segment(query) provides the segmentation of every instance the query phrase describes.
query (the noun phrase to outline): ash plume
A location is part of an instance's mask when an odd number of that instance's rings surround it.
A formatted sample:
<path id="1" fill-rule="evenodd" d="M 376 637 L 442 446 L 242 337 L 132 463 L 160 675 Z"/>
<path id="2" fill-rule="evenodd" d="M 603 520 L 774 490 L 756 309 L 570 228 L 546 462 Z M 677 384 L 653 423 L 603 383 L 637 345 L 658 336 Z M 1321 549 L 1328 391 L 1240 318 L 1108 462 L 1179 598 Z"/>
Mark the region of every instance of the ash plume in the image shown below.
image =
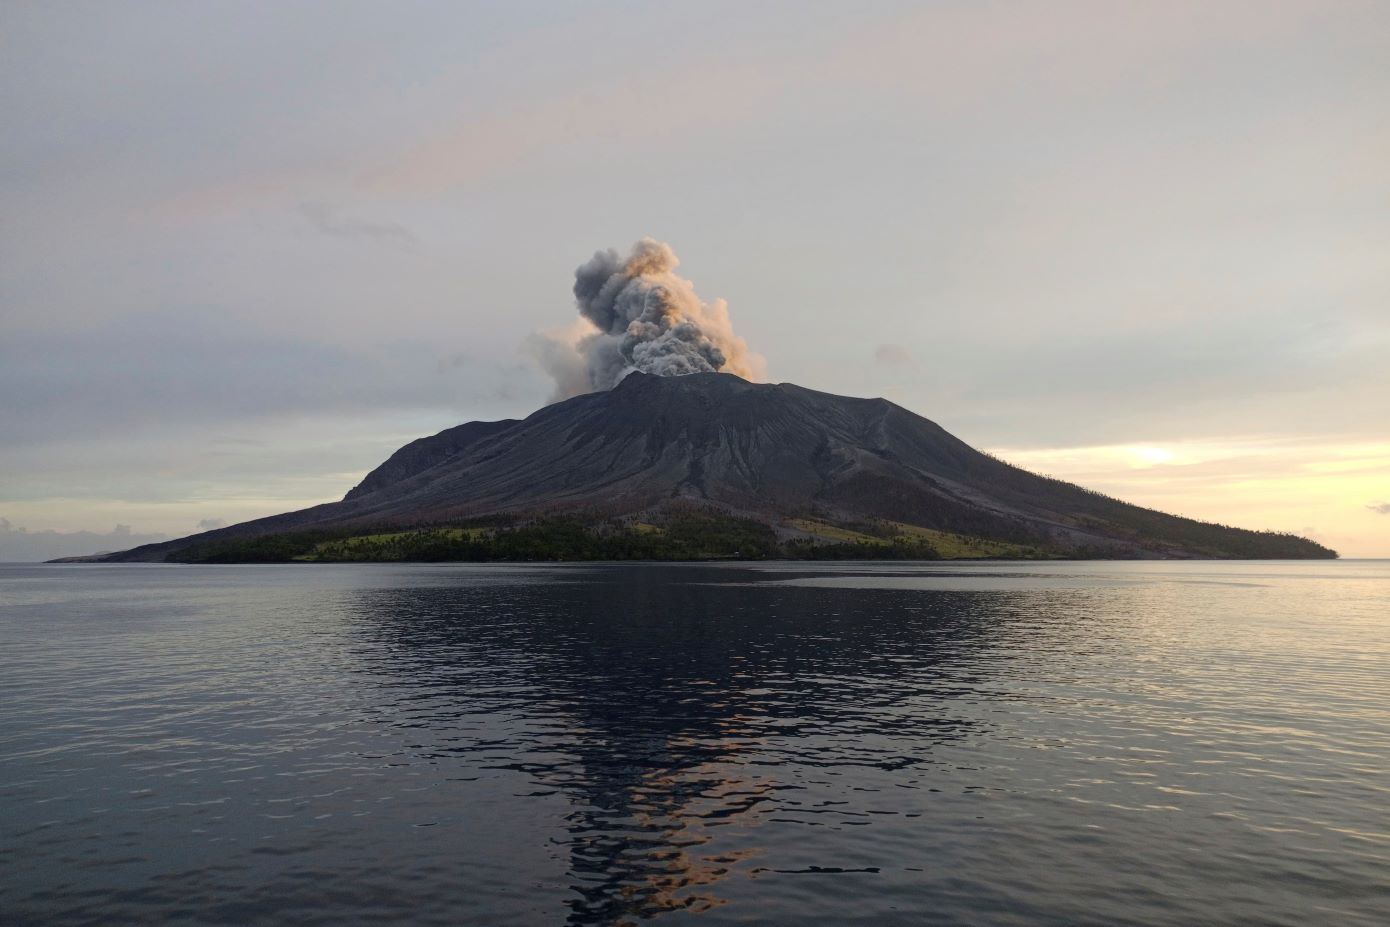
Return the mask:
<path id="1" fill-rule="evenodd" d="M 554 400 L 611 388 L 634 370 L 667 377 L 703 372 L 729 372 L 753 380 L 763 376 L 763 358 L 749 352 L 743 339 L 734 334 L 724 300 L 705 303 L 697 296 L 691 282 L 673 273 L 679 262 L 669 245 L 646 237 L 635 244 L 626 259 L 613 249 L 601 250 L 576 270 L 573 290 L 581 318 L 566 331 L 529 337 L 527 350 L 556 382 Z"/>

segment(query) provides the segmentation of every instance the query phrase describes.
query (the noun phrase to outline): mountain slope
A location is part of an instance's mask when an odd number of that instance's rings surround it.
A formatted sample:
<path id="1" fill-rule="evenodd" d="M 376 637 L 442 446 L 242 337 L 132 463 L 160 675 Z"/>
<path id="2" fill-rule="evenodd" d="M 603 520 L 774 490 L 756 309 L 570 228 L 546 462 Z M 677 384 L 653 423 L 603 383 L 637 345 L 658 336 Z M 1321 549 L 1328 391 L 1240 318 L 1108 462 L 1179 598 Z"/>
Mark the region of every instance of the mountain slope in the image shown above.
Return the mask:
<path id="1" fill-rule="evenodd" d="M 590 520 L 639 514 L 693 504 L 766 522 L 787 536 L 797 535 L 796 518 L 861 523 L 883 520 L 972 537 L 1037 545 L 1060 555 L 1203 557 L 1327 557 L 1335 554 L 1301 538 L 1211 525 L 1134 506 L 1025 471 L 974 450 L 935 424 L 885 400 L 840 397 L 788 384 L 754 384 L 726 373 L 659 377 L 636 373 L 612 389 L 548 406 L 521 421 L 470 423 L 406 445 L 339 501 L 128 552 L 107 559 L 162 560 L 191 544 L 295 531 L 364 531 L 447 524 L 501 514 L 526 517 L 578 512 Z"/>
<path id="2" fill-rule="evenodd" d="M 430 468 L 459 453 L 481 440 L 517 424 L 517 420 L 508 419 L 492 422 L 469 422 L 411 442 L 393 453 L 390 458 L 372 471 L 355 487 L 346 494 L 344 500 L 350 500 L 367 495 L 387 485 L 401 481 Z"/>

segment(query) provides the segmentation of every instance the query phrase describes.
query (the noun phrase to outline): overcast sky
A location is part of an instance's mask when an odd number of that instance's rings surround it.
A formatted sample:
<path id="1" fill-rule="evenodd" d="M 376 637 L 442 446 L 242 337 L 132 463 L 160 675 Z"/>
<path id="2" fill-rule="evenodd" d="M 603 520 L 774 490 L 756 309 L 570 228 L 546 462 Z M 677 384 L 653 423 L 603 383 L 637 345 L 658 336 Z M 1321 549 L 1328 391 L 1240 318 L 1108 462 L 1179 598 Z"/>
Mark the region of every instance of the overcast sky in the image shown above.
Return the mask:
<path id="1" fill-rule="evenodd" d="M 401 443 L 468 419 L 524 416 L 546 401 L 552 385 L 520 349 L 528 334 L 573 322 L 572 271 L 596 250 L 651 236 L 670 243 L 702 297 L 727 299 L 736 331 L 766 360 L 769 378 L 839 393 L 885 396 L 1014 462 L 1165 510 L 1238 525 L 1305 532 L 1353 557 L 1390 554 L 1390 2 L 715 3 L 242 3 L 7 3 L 0 7 L 0 512 L 0 540 L 49 531 L 176 535 L 336 498 Z"/>

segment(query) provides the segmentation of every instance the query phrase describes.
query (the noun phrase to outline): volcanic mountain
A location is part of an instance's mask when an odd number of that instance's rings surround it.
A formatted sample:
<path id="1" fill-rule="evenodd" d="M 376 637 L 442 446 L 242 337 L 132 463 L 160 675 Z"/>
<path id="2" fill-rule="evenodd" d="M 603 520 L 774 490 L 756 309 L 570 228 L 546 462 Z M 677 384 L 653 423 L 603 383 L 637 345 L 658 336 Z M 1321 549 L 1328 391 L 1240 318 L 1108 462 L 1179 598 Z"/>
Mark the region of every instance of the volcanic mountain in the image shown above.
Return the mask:
<path id="1" fill-rule="evenodd" d="M 1316 558 L 1336 554 L 1301 537 L 1208 524 L 1131 505 L 1064 482 L 1032 474 L 971 448 L 934 423 L 884 399 L 846 398 L 787 384 L 752 383 L 728 373 L 701 373 L 671 378 L 633 372 L 610 391 L 590 393 L 545 407 L 523 420 L 469 423 L 411 442 L 374 470 L 342 500 L 100 558 L 107 560 L 179 560 L 182 552 L 230 541 L 291 533 L 344 537 L 420 528 L 563 518 L 588 525 L 660 523 L 663 512 L 711 511 L 768 526 L 783 540 L 902 535 L 969 540 L 977 544 L 1012 545 L 1052 556 Z"/>

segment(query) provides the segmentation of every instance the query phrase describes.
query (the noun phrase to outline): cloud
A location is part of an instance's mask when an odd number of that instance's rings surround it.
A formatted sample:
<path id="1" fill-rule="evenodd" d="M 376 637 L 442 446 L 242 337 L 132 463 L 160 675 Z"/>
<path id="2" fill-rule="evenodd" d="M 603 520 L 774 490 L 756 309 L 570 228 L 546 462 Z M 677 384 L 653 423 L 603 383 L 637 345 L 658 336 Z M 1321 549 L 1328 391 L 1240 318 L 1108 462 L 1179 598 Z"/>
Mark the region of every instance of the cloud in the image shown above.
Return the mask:
<path id="1" fill-rule="evenodd" d="M 874 351 L 875 361 L 883 365 L 896 366 L 909 366 L 915 363 L 913 357 L 906 348 L 899 344 L 886 343 L 877 345 Z"/>
<path id="2" fill-rule="evenodd" d="M 209 531 L 224 527 L 227 525 L 226 521 L 220 518 L 201 518 L 197 523 L 197 528 L 201 531 Z"/>
<path id="3" fill-rule="evenodd" d="M 352 239 L 364 239 L 401 248 L 413 252 L 418 250 L 419 242 L 415 234 L 400 224 L 369 221 L 341 215 L 337 207 L 319 201 L 311 201 L 300 204 L 299 211 L 314 229 L 327 236 Z"/>
<path id="4" fill-rule="evenodd" d="M 86 531 L 60 532 L 49 529 L 32 531 L 24 527 L 16 527 L 8 518 L 0 517 L 0 562 L 37 562 L 63 557 L 82 556 L 103 552 L 126 549 L 169 539 L 167 535 L 135 533 L 129 525 L 117 524 L 111 532 L 101 533 Z"/>
<path id="5" fill-rule="evenodd" d="M 748 379 L 762 379 L 764 359 L 748 351 L 745 341 L 734 333 L 726 304 L 719 298 L 707 304 L 697 296 L 691 282 L 673 273 L 680 262 L 668 244 L 645 237 L 635 244 L 626 258 L 614 249 L 600 251 L 576 270 L 573 292 L 582 318 L 579 325 L 558 336 L 533 333 L 522 346 L 554 378 L 556 399 L 612 388 L 632 371 L 668 377 L 707 372 L 729 372 Z"/>
<path id="6" fill-rule="evenodd" d="M 1367 505 L 1366 500 L 1379 498 L 1390 475 L 1390 442 L 1380 441 L 1341 443 L 1321 437 L 1291 438 L 1265 434 L 1206 440 L 1167 440 L 1141 444 L 1063 448 L 992 448 L 995 455 L 1024 468 L 1074 482 L 1136 504 L 1207 520 L 1253 528 L 1269 528 L 1313 536 L 1347 556 L 1386 556 L 1386 535 L 1379 525 L 1357 513 L 1364 508 L 1390 517 L 1390 500 Z M 1164 459 L 1161 465 L 1144 465 L 1158 451 Z"/>
<path id="7" fill-rule="evenodd" d="M 450 343 L 397 340 L 359 348 L 268 334 L 234 320 L 225 313 L 199 307 L 176 312 L 143 313 L 76 332 L 17 331 L 0 338 L 0 431 L 11 443 L 70 441 L 116 436 L 128 441 L 132 430 L 146 426 L 168 433 L 171 427 L 302 415 L 361 414 L 372 410 L 475 409 L 503 384 L 530 379 L 529 372 L 513 361 L 481 360 L 458 367 L 449 362 L 456 350 Z"/>
<path id="8" fill-rule="evenodd" d="M 579 319 L 566 328 L 528 334 L 521 346 L 521 351 L 537 363 L 554 380 L 553 401 L 591 392 L 593 388 L 581 344 L 595 336 L 596 330 L 587 320 Z"/>

